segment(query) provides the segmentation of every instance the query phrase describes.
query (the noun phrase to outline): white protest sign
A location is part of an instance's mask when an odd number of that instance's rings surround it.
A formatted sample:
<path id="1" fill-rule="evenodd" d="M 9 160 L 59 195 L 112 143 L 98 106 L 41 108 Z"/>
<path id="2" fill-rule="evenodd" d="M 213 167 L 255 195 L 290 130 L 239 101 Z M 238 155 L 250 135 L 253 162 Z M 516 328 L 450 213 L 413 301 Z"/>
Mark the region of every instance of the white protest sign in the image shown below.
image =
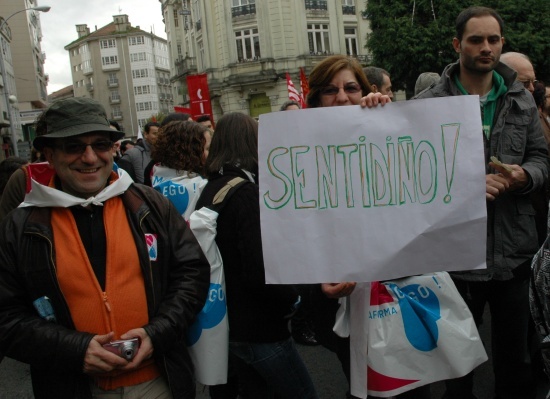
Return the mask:
<path id="1" fill-rule="evenodd" d="M 478 96 L 457 96 L 453 97 L 393 103 L 371 109 L 349 106 L 278 112 L 261 115 L 259 129 L 259 170 L 261 227 L 266 283 L 312 283 L 349 281 L 368 282 L 436 271 L 449 271 L 485 268 L 486 227 L 485 168 L 479 101 Z"/>

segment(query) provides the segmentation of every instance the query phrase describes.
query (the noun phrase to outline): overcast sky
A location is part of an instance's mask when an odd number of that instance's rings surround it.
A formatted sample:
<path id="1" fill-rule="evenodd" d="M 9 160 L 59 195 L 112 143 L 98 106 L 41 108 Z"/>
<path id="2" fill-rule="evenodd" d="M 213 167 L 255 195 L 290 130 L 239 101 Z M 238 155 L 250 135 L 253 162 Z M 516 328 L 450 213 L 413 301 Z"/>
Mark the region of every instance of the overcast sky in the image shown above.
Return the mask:
<path id="1" fill-rule="evenodd" d="M 64 49 L 66 45 L 77 39 L 75 24 L 87 24 L 91 32 L 104 26 L 113 21 L 112 15 L 127 14 L 132 26 L 138 26 L 148 32 L 152 29 L 156 35 L 165 38 L 164 25 L 162 21 L 161 4 L 158 0 L 94 0 L 89 2 L 80 0 L 39 0 L 38 6 L 51 5 L 51 11 L 40 15 L 43 37 L 41 45 L 43 50 L 46 54 L 45 71 L 49 76 L 50 80 L 47 88 L 48 94 L 72 84 L 69 56 L 68 52 Z"/>

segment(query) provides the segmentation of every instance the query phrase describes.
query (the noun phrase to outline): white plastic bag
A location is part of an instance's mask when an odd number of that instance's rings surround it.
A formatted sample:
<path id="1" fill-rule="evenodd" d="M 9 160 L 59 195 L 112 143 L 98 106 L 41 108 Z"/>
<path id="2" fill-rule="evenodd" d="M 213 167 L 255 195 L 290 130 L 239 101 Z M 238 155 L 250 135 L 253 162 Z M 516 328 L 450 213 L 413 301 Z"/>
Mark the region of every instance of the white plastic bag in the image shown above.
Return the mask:
<path id="1" fill-rule="evenodd" d="M 390 397 L 433 382 L 463 376 L 488 359 L 470 311 L 447 272 L 441 272 L 376 283 L 357 286 L 351 297 L 350 333 L 351 343 L 351 393 L 355 396 L 365 398 L 367 394 L 379 397 Z"/>
<path id="2" fill-rule="evenodd" d="M 227 382 L 228 361 L 228 339 L 229 333 L 225 292 L 225 284 L 222 258 L 215 242 L 218 213 L 204 206 L 199 210 L 194 211 L 190 216 L 189 225 L 211 266 L 210 285 L 207 301 L 201 312 L 197 315 L 197 319 L 190 329 L 187 338 L 188 348 L 195 367 L 196 380 L 205 385 L 212 385 L 223 384 Z"/>

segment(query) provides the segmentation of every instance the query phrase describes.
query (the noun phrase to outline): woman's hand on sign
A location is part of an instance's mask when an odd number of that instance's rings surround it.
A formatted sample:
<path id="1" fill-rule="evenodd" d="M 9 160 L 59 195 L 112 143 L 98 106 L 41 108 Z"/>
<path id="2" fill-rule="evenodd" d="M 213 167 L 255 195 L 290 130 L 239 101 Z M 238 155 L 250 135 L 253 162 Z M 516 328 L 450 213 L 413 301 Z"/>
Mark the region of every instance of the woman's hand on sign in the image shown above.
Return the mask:
<path id="1" fill-rule="evenodd" d="M 323 283 L 321 286 L 322 292 L 329 298 L 339 298 L 349 296 L 353 291 L 356 285 L 356 282 L 344 282 L 340 283 Z"/>

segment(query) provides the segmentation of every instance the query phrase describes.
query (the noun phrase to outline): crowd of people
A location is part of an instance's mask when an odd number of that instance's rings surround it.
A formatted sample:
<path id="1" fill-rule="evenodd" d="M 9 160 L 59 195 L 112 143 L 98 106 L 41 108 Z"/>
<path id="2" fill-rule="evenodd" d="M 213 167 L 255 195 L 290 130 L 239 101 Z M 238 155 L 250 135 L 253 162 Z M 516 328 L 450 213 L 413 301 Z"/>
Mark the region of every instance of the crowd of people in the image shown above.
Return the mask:
<path id="1" fill-rule="evenodd" d="M 356 282 L 339 282 L 311 285 L 267 285 L 265 281 L 260 224 L 258 173 L 258 122 L 243 113 L 226 113 L 215 123 L 206 115 L 195 121 L 189 114 L 170 114 L 161 121 L 145 124 L 141 142 L 123 141 L 119 126 L 107 119 L 103 106 L 89 98 L 69 98 L 54 103 L 38 118 L 33 146 L 45 162 L 29 165 L 25 159 L 9 158 L 0 163 L 0 354 L 30 364 L 35 398 L 106 398 L 115 393 L 125 398 L 195 398 L 195 385 L 192 362 L 185 341 L 186 333 L 208 298 L 210 266 L 187 223 L 193 210 L 212 205 L 219 192 L 236 177 L 246 182 L 235 191 L 218 217 L 216 241 L 224 264 L 229 331 L 229 369 L 227 383 L 209 387 L 213 399 L 260 398 L 308 399 L 320 397 L 294 344 L 321 345 L 336 353 L 349 384 L 350 376 L 350 339 L 337 336 L 333 330 L 339 299 L 352 295 Z M 487 303 L 491 316 L 492 363 L 495 380 L 495 399 L 536 398 L 538 350 L 529 313 L 530 261 L 546 237 L 548 209 L 548 155 L 550 147 L 550 88 L 536 81 L 535 71 L 527 55 L 510 52 L 502 55 L 504 22 L 495 10 L 475 6 L 461 12 L 456 21 L 456 34 L 451 42 L 459 58 L 440 73 L 428 72 L 419 75 L 413 100 L 464 95 L 479 95 L 486 166 L 487 242 L 486 269 L 450 273 L 479 327 Z M 308 108 L 360 105 L 364 111 L 390 103 L 394 97 L 389 71 L 373 66 L 363 69 L 355 58 L 332 54 L 314 67 L 309 76 Z M 474 399 L 473 373 L 446 382 L 445 399 Z M 401 398 L 431 398 L 430 385 L 397 395 Z M 279 110 L 301 112 L 299 102 L 286 101 Z M 495 155 L 503 164 L 490 161 Z"/>

